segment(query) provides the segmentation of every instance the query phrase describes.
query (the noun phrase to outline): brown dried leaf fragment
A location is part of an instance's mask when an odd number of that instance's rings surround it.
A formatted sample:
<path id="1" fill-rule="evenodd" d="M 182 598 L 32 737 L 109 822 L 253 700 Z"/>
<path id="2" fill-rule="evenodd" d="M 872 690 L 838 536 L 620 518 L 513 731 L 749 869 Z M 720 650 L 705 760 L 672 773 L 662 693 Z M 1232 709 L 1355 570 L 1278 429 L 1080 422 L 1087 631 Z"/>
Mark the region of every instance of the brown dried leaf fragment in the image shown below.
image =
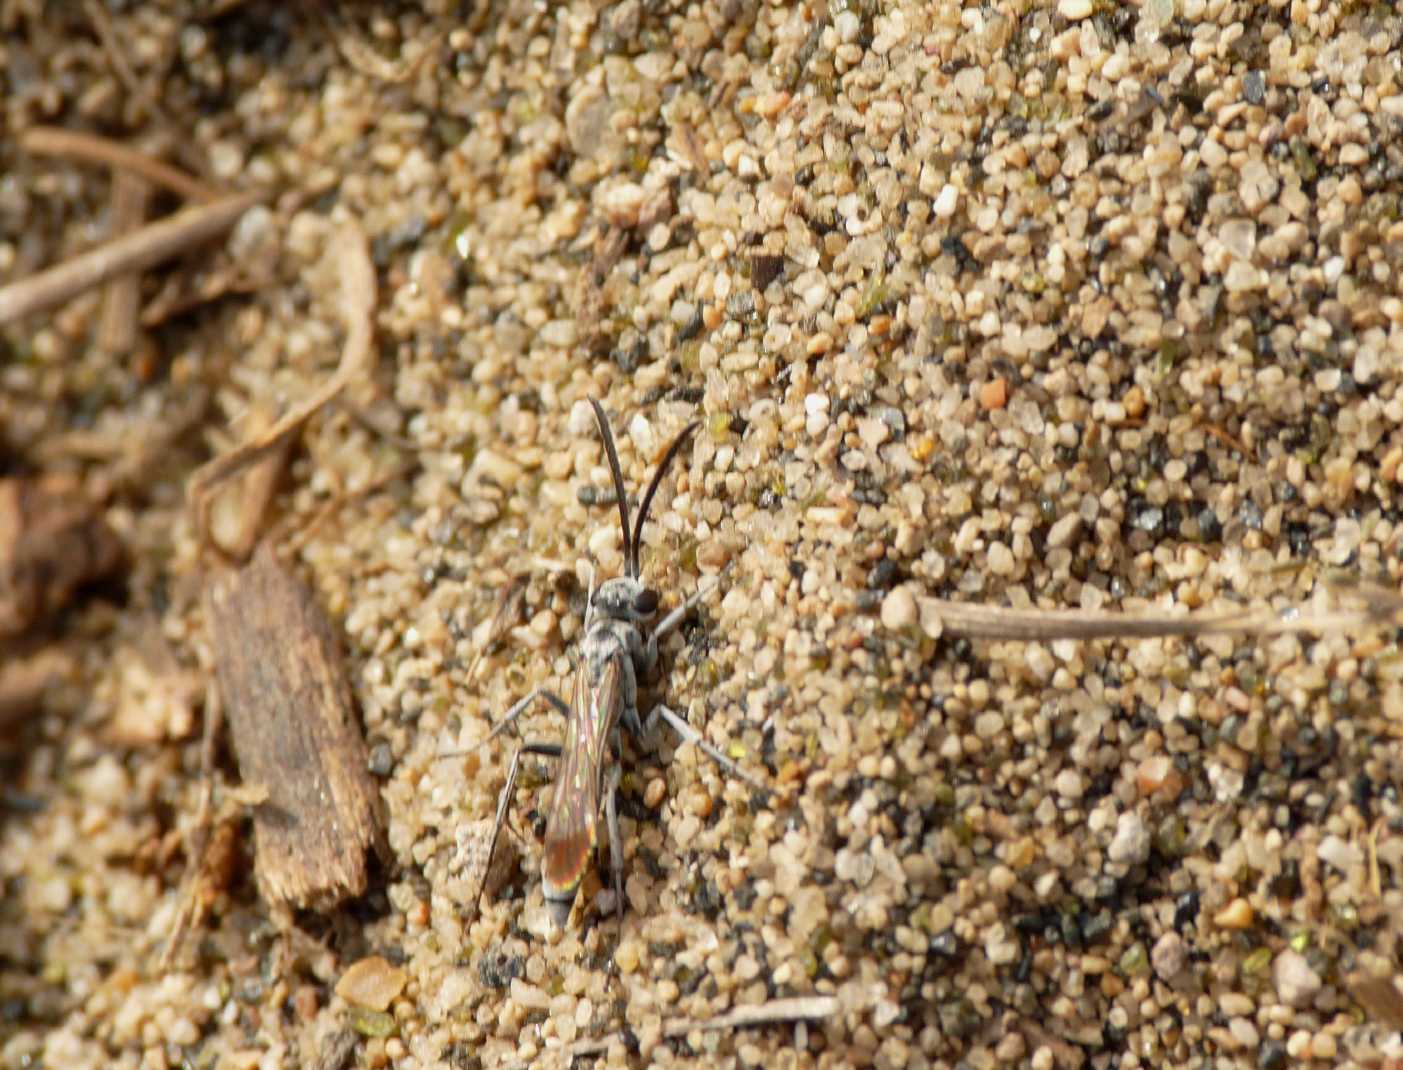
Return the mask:
<path id="1" fill-rule="evenodd" d="M 36 479 L 16 478 L 0 480 L 0 637 L 13 636 L 28 630 L 65 606 L 81 586 L 114 574 L 125 559 L 124 548 L 116 535 L 71 481 L 57 476 Z"/>

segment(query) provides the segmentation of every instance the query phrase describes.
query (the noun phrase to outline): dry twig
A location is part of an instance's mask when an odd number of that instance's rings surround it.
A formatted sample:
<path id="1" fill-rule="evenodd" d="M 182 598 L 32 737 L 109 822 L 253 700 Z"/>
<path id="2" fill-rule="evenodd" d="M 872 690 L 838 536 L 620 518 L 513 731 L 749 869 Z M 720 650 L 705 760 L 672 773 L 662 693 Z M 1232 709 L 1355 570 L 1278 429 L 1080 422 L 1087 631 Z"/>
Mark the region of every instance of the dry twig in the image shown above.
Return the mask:
<path id="1" fill-rule="evenodd" d="M 215 764 L 218 737 L 223 725 L 223 709 L 218 688 L 211 679 L 207 684 L 204 711 L 204 728 L 201 747 L 201 779 L 199 803 L 194 823 L 187 835 L 186 844 L 187 867 L 179 897 L 180 906 L 168 940 L 160 960 L 160 971 L 168 970 L 180 948 L 187 931 L 201 922 L 206 903 L 199 887 L 204 878 L 206 858 L 209 845 L 214 787 L 216 776 Z"/>
<path id="2" fill-rule="evenodd" d="M 430 57 L 436 55 L 447 31 L 438 31 L 415 58 L 396 62 L 386 59 L 352 30 L 339 22 L 333 5 L 314 4 L 315 9 L 341 55 L 352 68 L 367 76 L 382 82 L 396 84 L 410 80 Z"/>
<path id="3" fill-rule="evenodd" d="M 162 115 L 162 109 L 158 93 L 152 81 L 139 78 L 126 59 L 126 51 L 109 14 L 99 0 L 84 0 L 84 9 L 95 31 L 114 74 L 137 103 L 158 115 Z"/>
<path id="4" fill-rule="evenodd" d="M 244 193 L 230 196 L 208 204 L 184 209 L 167 218 L 150 224 L 28 278 L 0 288 L 0 325 L 58 305 L 121 274 L 146 270 L 231 228 L 247 210 L 264 199 L 263 193 Z"/>
<path id="5" fill-rule="evenodd" d="M 235 560 L 247 560 L 259 540 L 264 518 L 274 496 L 292 448 L 292 437 L 282 439 L 264 455 L 250 465 L 240 481 L 223 485 L 211 499 L 209 536 L 221 551 Z M 254 440 L 261 438 L 274 423 L 271 403 L 255 398 L 245 417 L 245 436 Z"/>
<path id="6" fill-rule="evenodd" d="M 138 340 L 138 322 L 141 276 L 135 271 L 116 276 L 108 283 L 105 291 L 96 336 L 96 344 L 99 351 L 116 356 L 124 356 L 132 351 Z M 138 230 L 144 223 L 151 191 L 150 184 L 143 178 L 129 171 L 118 171 L 113 174 L 111 193 L 111 234 L 115 237 Z"/>
<path id="7" fill-rule="evenodd" d="M 210 545 L 209 512 L 214 493 L 221 484 L 259 462 L 284 450 L 309 419 L 333 399 L 350 383 L 367 374 L 372 360 L 373 318 L 377 297 L 376 277 L 364 233 L 354 224 L 343 227 L 337 261 L 341 278 L 341 311 L 346 323 L 346 337 L 340 361 L 334 374 L 312 395 L 257 438 L 211 460 L 194 473 L 189 483 L 187 496 L 193 513 L 196 533 L 202 545 Z"/>
<path id="8" fill-rule="evenodd" d="M 921 629 L 933 639 L 943 634 L 984 640 L 1041 641 L 1189 637 L 1225 634 L 1266 636 L 1293 633 L 1324 633 L 1387 623 L 1403 611 L 1403 599 L 1384 589 L 1362 586 L 1353 588 L 1335 587 L 1336 594 L 1349 595 L 1359 602 L 1358 608 L 1330 609 L 1297 608 L 1283 613 L 1267 608 L 1249 608 L 1223 613 L 1129 613 L 1117 611 L 1014 609 L 917 596 Z"/>
<path id="9" fill-rule="evenodd" d="M 51 156 L 104 166 L 120 173 L 125 172 L 140 176 L 155 186 L 159 186 L 196 203 L 214 203 L 222 197 L 221 192 L 165 162 L 116 142 L 93 134 L 54 127 L 39 126 L 28 129 L 20 137 L 18 143 L 21 150 L 29 154 Z"/>

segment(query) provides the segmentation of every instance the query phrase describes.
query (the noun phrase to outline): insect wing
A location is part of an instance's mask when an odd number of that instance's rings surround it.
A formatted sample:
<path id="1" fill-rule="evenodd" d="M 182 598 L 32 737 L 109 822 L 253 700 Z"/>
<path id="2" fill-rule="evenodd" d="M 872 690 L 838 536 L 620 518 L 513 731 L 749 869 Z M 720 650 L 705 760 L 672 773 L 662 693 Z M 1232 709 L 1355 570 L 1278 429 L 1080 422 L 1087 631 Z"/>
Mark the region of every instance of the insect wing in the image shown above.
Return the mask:
<path id="1" fill-rule="evenodd" d="M 622 672 L 618 658 L 609 658 L 591 687 L 587 666 L 582 664 L 577 674 L 567 732 L 546 829 L 542 870 L 544 889 L 548 900 L 569 897 L 580 883 L 596 842 L 602 773 L 607 755 L 608 737 L 622 710 Z"/>

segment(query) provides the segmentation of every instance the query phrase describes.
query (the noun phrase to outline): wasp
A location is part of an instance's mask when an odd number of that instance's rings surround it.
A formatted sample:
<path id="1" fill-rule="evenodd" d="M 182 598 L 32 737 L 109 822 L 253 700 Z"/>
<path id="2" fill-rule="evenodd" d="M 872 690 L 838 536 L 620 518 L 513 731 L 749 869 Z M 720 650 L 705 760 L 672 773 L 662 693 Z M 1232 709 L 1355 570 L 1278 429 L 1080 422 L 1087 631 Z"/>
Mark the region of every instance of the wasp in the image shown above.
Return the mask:
<path id="1" fill-rule="evenodd" d="M 595 590 L 592 577 L 570 703 L 545 688 L 535 688 L 511 707 L 484 740 L 484 744 L 508 726 L 537 699 L 544 699 L 567 719 L 563 744 L 524 741 L 514 756 L 498 804 L 482 875 L 485 881 L 524 755 L 532 754 L 560 760 L 547 815 L 541 869 L 544 898 L 554 925 L 564 928 L 597 842 L 601 810 L 608 828 L 612 880 L 617 914 L 623 916 L 623 850 L 618 824 L 616 798 L 621 776 L 621 726 L 639 738 L 663 720 L 725 769 L 762 791 L 767 790 L 704 740 L 686 721 L 662 704 L 654 706 L 644 725 L 638 713 L 638 680 L 656 666 L 660 642 L 715 585 L 705 585 L 650 628 L 659 608 L 659 595 L 641 579 L 640 553 L 643 528 L 651 503 L 669 467 L 700 424 L 692 421 L 671 441 L 645 491 L 632 529 L 620 465 L 609 422 L 599 401 L 590 399 L 613 482 L 621 523 L 624 575 L 606 580 Z"/>

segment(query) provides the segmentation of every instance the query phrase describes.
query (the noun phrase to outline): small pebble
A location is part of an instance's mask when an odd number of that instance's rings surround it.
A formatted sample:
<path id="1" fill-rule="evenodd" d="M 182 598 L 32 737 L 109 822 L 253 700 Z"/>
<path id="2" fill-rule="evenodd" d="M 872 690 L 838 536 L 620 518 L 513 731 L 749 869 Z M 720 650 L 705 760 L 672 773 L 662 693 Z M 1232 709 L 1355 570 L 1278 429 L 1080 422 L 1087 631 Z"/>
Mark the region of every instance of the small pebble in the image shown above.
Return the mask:
<path id="1" fill-rule="evenodd" d="M 1347 872 L 1351 867 L 1361 865 L 1364 859 L 1362 851 L 1356 846 L 1347 842 L 1340 837 L 1332 834 L 1323 838 L 1317 849 L 1317 855 L 1323 861 L 1343 872 Z"/>
<path id="2" fill-rule="evenodd" d="M 1149 831 L 1138 814 L 1131 812 L 1119 816 L 1115 835 L 1107 849 L 1108 858 L 1113 862 L 1133 865 L 1142 863 L 1148 858 L 1151 845 L 1151 837 Z"/>
<path id="3" fill-rule="evenodd" d="M 891 631 L 904 631 L 916 625 L 918 618 L 918 611 L 914 596 L 906 585 L 899 585 L 888 592 L 881 605 L 880 617 L 883 627 Z"/>
<path id="4" fill-rule="evenodd" d="M 1292 949 L 1285 949 L 1277 955 L 1273 967 L 1273 980 L 1277 994 L 1283 1003 L 1296 1009 L 1304 1009 L 1310 1006 L 1322 986 L 1322 981 L 1318 974 L 1313 970 L 1304 956 Z"/>
<path id="5" fill-rule="evenodd" d="M 1136 786 L 1142 796 L 1153 796 L 1157 794 L 1162 798 L 1172 801 L 1178 797 L 1183 788 L 1183 779 L 1168 756 L 1156 755 L 1142 761 L 1137 768 L 1136 779 Z"/>
<path id="6" fill-rule="evenodd" d="M 1311 1055 L 1314 1059 L 1330 1061 L 1335 1059 L 1338 1053 L 1338 1044 L 1333 1034 L 1321 1031 L 1316 1033 L 1312 1039 L 1310 1045 Z"/>
<path id="7" fill-rule="evenodd" d="M 407 974 L 378 955 L 372 955 L 353 963 L 342 975 L 335 987 L 336 994 L 351 1005 L 379 1012 L 384 1012 L 403 991 L 408 981 Z"/>
<path id="8" fill-rule="evenodd" d="M 979 390 L 979 404 L 986 412 L 1001 409 L 1006 405 L 1008 398 L 1008 385 L 1006 379 L 1000 377 L 982 385 Z"/>
<path id="9" fill-rule="evenodd" d="M 1229 1032 L 1241 1047 L 1247 1050 L 1255 1050 L 1260 1040 L 1260 1035 L 1256 1027 L 1248 1018 L 1238 1017 L 1229 1020 Z"/>
<path id="10" fill-rule="evenodd" d="M 1253 1014 L 1255 1010 L 1255 1003 L 1252 997 L 1242 992 L 1225 992 L 1219 998 L 1218 1002 L 1219 1008 L 1224 1015 L 1241 1017 Z"/>
<path id="11" fill-rule="evenodd" d="M 1080 799 L 1084 790 L 1082 776 L 1074 769 L 1063 769 L 1055 779 L 1054 786 L 1059 795 L 1066 799 Z"/>
<path id="12" fill-rule="evenodd" d="M 1240 897 L 1233 900 L 1213 916 L 1213 921 L 1217 927 L 1238 930 L 1245 929 L 1251 926 L 1256 918 L 1253 909 L 1246 899 Z"/>
<path id="13" fill-rule="evenodd" d="M 666 782 L 660 777 L 654 777 L 649 782 L 645 790 L 644 803 L 650 809 L 658 809 L 666 795 Z"/>
<path id="14" fill-rule="evenodd" d="M 1010 548 L 1003 543 L 995 541 L 990 544 L 987 551 L 986 562 L 991 573 L 996 576 L 1008 577 L 1015 572 L 1016 563 Z"/>
<path id="15" fill-rule="evenodd" d="M 1070 21 L 1078 21 L 1089 17 L 1094 11 L 1093 0 L 1059 0 L 1058 7 L 1058 13 L 1064 18 Z"/>
<path id="16" fill-rule="evenodd" d="M 1060 517 L 1048 531 L 1046 546 L 1050 549 L 1057 548 L 1071 544 L 1076 538 L 1081 526 L 1081 519 L 1077 514 L 1073 513 Z"/>
<path id="17" fill-rule="evenodd" d="M 955 213 L 958 202 L 958 190 L 953 185 L 947 184 L 941 189 L 933 204 L 932 209 L 937 218 L 944 220 L 950 219 Z"/>
<path id="18" fill-rule="evenodd" d="M 1184 941 L 1177 932 L 1168 931 L 1157 940 L 1151 952 L 1151 961 L 1155 974 L 1163 981 L 1167 983 L 1180 974 L 1188 960 L 1187 948 Z"/>

